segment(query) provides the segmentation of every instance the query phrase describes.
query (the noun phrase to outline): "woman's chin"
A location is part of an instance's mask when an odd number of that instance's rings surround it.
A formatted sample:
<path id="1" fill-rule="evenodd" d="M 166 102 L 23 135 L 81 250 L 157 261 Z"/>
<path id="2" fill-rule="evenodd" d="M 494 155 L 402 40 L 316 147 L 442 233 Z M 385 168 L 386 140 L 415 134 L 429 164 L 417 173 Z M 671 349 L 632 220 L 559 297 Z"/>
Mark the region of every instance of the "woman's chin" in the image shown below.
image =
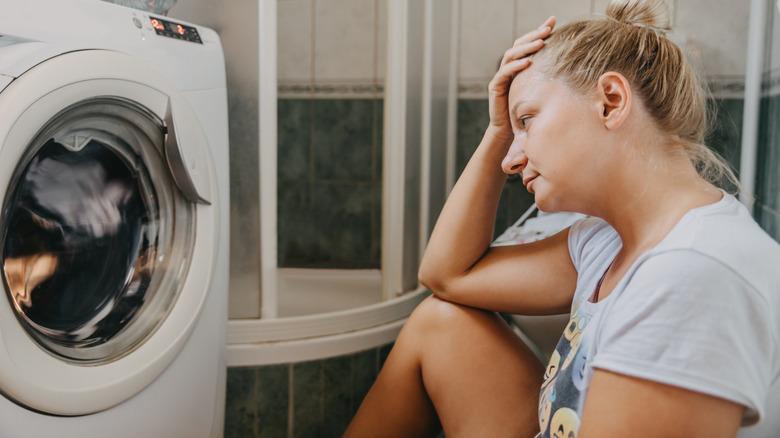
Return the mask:
<path id="1" fill-rule="evenodd" d="M 542 187 L 537 188 L 535 184 L 533 193 L 535 203 L 538 209 L 545 213 L 549 213 L 554 212 L 559 210 L 549 195 Z"/>

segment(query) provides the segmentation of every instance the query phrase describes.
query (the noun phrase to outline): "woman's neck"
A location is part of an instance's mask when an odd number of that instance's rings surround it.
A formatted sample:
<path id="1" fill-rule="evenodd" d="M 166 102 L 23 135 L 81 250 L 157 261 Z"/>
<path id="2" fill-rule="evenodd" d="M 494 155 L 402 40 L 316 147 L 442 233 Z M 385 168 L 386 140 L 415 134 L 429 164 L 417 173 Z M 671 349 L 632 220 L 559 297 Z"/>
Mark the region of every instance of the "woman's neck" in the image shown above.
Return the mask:
<path id="1" fill-rule="evenodd" d="M 716 202 L 724 196 L 718 188 L 700 178 L 691 165 L 689 173 L 686 169 L 673 169 L 669 166 L 666 172 L 661 172 L 657 169 L 627 175 L 623 182 L 610 190 L 610 196 L 602 206 L 602 211 L 598 215 L 608 222 L 620 235 L 623 247 L 621 251 L 622 255 L 637 255 L 654 246 L 663 239 L 689 210 Z"/>

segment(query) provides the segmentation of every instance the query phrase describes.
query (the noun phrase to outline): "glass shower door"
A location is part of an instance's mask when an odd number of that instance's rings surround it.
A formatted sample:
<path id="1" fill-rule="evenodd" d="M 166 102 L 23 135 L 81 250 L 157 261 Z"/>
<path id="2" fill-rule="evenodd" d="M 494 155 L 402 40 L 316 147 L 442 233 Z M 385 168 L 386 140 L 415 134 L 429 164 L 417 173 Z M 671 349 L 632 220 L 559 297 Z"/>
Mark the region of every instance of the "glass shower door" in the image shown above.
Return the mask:
<path id="1" fill-rule="evenodd" d="M 757 138 L 754 216 L 764 229 L 777 240 L 780 240 L 780 125 L 778 121 L 780 117 L 780 1 L 771 0 L 761 5 L 767 8 L 765 34 L 764 38 L 763 61 Z"/>

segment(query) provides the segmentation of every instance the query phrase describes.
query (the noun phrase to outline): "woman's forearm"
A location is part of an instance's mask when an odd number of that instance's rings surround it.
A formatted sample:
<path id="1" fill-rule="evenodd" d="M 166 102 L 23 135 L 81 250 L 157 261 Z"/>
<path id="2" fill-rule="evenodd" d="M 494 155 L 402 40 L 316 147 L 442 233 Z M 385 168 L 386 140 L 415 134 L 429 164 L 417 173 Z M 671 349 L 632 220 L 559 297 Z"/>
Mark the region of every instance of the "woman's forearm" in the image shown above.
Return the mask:
<path id="1" fill-rule="evenodd" d="M 507 151 L 512 139 L 504 134 L 488 128 L 480 144 L 472 156 L 447 199 L 437 221 L 425 251 L 419 271 L 419 280 L 426 286 L 432 289 L 440 290 L 447 281 L 464 273 L 482 257 L 488 248 L 492 238 L 497 208 L 501 192 L 507 177 L 501 168 L 501 162 Z"/>

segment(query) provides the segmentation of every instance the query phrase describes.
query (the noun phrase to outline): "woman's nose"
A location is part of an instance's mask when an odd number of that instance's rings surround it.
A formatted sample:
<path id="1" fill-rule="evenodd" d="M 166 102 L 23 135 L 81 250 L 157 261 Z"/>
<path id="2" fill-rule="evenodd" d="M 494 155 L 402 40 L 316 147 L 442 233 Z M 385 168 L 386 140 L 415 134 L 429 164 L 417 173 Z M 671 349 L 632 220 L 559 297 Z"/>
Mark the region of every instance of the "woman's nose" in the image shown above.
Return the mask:
<path id="1" fill-rule="evenodd" d="M 520 141 L 517 136 L 516 136 L 502 162 L 502 168 L 505 173 L 509 175 L 521 173 L 525 167 L 528 160 Z"/>

